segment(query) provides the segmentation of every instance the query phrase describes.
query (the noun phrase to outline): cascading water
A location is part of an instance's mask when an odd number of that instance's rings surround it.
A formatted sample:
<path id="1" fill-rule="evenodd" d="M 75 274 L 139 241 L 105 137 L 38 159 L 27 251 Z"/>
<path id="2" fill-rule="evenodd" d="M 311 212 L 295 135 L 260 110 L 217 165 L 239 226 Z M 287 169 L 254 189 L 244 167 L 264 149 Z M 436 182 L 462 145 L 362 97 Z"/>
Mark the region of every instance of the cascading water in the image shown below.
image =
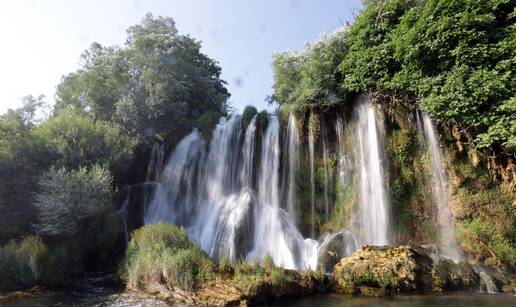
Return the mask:
<path id="1" fill-rule="evenodd" d="M 358 215 L 359 213 L 359 236 L 362 240 L 364 244 L 383 245 L 388 245 L 390 242 L 389 235 L 391 226 L 390 223 L 390 214 L 387 187 L 384 177 L 384 173 L 382 164 L 384 136 L 384 127 L 377 117 L 373 106 L 367 101 L 360 100 L 356 107 L 354 127 L 358 145 L 357 154 L 358 164 L 358 168 L 360 172 L 360 197 Z"/>
<path id="2" fill-rule="evenodd" d="M 163 143 L 155 142 L 152 148 L 151 153 L 150 159 L 147 171 L 146 182 L 155 181 L 159 181 L 161 177 L 161 172 L 163 168 L 164 152 L 164 148 Z"/>
<path id="3" fill-rule="evenodd" d="M 314 142 L 315 144 L 314 135 L 314 130 L 312 116 L 314 115 L 312 114 L 309 121 L 308 132 L 309 153 L 310 173 L 310 193 L 311 199 L 310 197 L 311 205 L 311 236 L 314 237 L 315 235 L 315 190 L 314 167 Z"/>
<path id="4" fill-rule="evenodd" d="M 208 150 L 199 133 L 195 130 L 178 144 L 167 164 L 155 195 L 145 215 L 145 223 L 164 221 L 184 226 L 189 237 L 200 243 L 202 248 L 215 258 L 226 257 L 233 261 L 242 258 L 251 261 L 255 259 L 261 260 L 265 255 L 270 254 L 276 264 L 288 268 L 315 268 L 317 264 L 317 241 L 303 238 L 289 214 L 280 207 L 279 174 L 280 165 L 279 122 L 275 115 L 269 118 L 269 124 L 263 137 L 258 178 L 258 189 L 257 194 L 252 188 L 252 171 L 255 133 L 256 127 L 254 118 L 245 131 L 242 151 L 239 150 L 241 134 L 241 116 L 233 116 L 228 119 L 222 118 L 214 131 Z"/>
<path id="5" fill-rule="evenodd" d="M 297 174 L 299 167 L 299 134 L 295 117 L 291 112 L 288 121 L 287 133 L 288 159 L 288 182 L 287 201 L 286 199 L 287 206 L 287 210 L 289 214 L 294 220 L 296 222 L 298 215 L 296 206 L 297 202 Z"/>
<path id="6" fill-rule="evenodd" d="M 423 112 L 418 116 L 418 129 L 422 130 L 430 158 L 431 168 L 431 173 L 433 196 L 435 205 L 438 210 L 438 222 L 440 230 L 440 242 L 443 253 L 443 256 L 450 258 L 453 260 L 458 261 L 462 259 L 456 240 L 452 217 L 450 209 L 449 199 L 448 182 L 447 175 L 445 170 L 441 152 L 433 123 L 427 114 Z"/>
<path id="7" fill-rule="evenodd" d="M 254 246 L 247 258 L 248 260 L 257 259 L 262 259 L 264 255 L 270 254 L 276 264 L 287 268 L 308 267 L 315 267 L 317 263 L 310 263 L 310 261 L 316 253 L 316 242 L 309 239 L 305 240 L 298 230 L 287 212 L 280 208 L 279 204 L 280 200 L 279 181 L 280 154 L 279 135 L 279 123 L 276 116 L 269 117 L 269 124 L 263 137 L 262 144 L 261 162 L 258 186 L 258 203 L 255 207 L 254 212 L 256 226 L 254 240 Z"/>
<path id="8" fill-rule="evenodd" d="M 335 126 L 337 138 L 338 152 L 338 174 L 340 182 L 343 187 L 347 184 L 349 176 L 349 166 L 344 153 L 343 132 L 343 127 L 342 120 L 339 116 L 336 121 L 336 125 Z"/>
<path id="9" fill-rule="evenodd" d="M 322 135 L 323 153 L 324 175 L 324 201 L 325 217 L 327 221 L 329 217 L 329 199 L 328 195 L 329 191 L 329 185 L 328 164 L 328 141 L 325 129 L 322 129 L 323 133 Z"/>
<path id="10" fill-rule="evenodd" d="M 196 188 L 196 176 L 198 173 L 198 162 L 201 157 L 205 155 L 204 150 L 204 142 L 201 138 L 197 130 L 194 131 L 181 140 L 177 145 L 172 155 L 169 159 L 166 166 L 163 171 L 161 181 L 158 185 L 157 190 L 149 206 L 146 211 L 144 219 L 145 224 L 154 223 L 161 221 L 179 224 L 185 222 L 191 216 L 190 212 L 194 209 L 193 200 L 194 194 L 201 192 Z M 190 199 L 193 202 L 187 203 Z"/>
<path id="11" fill-rule="evenodd" d="M 243 188 L 251 188 L 253 183 L 253 170 L 254 152 L 254 148 L 256 129 L 256 114 L 251 120 L 246 129 L 243 147 L 242 150 L 242 166 L 241 168 L 240 179 Z"/>

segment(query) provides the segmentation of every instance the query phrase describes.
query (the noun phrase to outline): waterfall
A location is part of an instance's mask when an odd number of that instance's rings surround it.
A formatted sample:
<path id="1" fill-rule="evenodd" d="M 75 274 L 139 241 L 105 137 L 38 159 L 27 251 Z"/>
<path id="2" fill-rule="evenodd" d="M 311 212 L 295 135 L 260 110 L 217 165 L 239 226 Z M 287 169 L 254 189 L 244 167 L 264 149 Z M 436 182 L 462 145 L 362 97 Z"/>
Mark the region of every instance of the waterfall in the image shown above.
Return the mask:
<path id="1" fill-rule="evenodd" d="M 146 182 L 153 181 L 159 181 L 163 167 L 164 152 L 164 148 L 163 143 L 155 142 L 152 148 L 149 162 L 146 177 Z"/>
<path id="2" fill-rule="evenodd" d="M 296 119 L 294 115 L 290 113 L 288 121 L 287 134 L 288 158 L 288 177 L 287 206 L 287 210 L 289 214 L 294 220 L 296 222 L 298 215 L 296 208 L 297 200 L 297 174 L 299 167 L 299 134 L 297 128 Z"/>
<path id="3" fill-rule="evenodd" d="M 423 135 L 426 142 L 427 149 L 430 157 L 432 186 L 434 203 L 438 211 L 438 223 L 440 230 L 440 241 L 444 256 L 456 261 L 461 260 L 462 258 L 456 241 L 452 215 L 450 209 L 448 183 L 447 175 L 444 166 L 443 159 L 433 123 L 427 114 L 423 112 L 421 115 L 417 114 L 418 128 L 423 131 Z"/>
<path id="4" fill-rule="evenodd" d="M 265 255 L 270 254 L 276 264 L 288 268 L 315 268 L 317 264 L 317 241 L 303 238 L 290 215 L 280 207 L 279 173 L 280 169 L 280 131 L 277 116 L 271 116 L 262 140 L 257 187 L 257 192 L 252 189 L 252 170 L 256 128 L 256 119 L 251 120 L 243 135 L 240 116 L 235 115 L 227 119 L 222 117 L 214 131 L 208 147 L 196 129 L 179 142 L 168 161 L 152 201 L 145 215 L 145 224 L 164 221 L 185 227 L 188 237 L 195 241 L 214 258 L 226 257 L 231 260 L 245 259 L 249 261 L 262 260 Z"/>
<path id="5" fill-rule="evenodd" d="M 132 187 L 128 186 L 124 189 L 126 189 L 126 194 L 122 203 L 122 206 L 120 210 L 119 210 L 122 216 L 124 230 L 125 246 L 129 246 L 128 245 L 130 239 L 127 220 L 128 216 L 128 209 L 130 202 L 131 188 Z"/>
<path id="6" fill-rule="evenodd" d="M 329 217 L 329 206 L 328 187 L 329 183 L 328 166 L 327 155 L 328 157 L 328 142 L 327 138 L 326 131 L 325 129 L 322 129 L 323 133 L 322 135 L 323 153 L 324 175 L 324 203 L 325 217 L 327 221 Z"/>
<path id="7" fill-rule="evenodd" d="M 255 244 L 247 258 L 249 260 L 258 259 L 262 259 L 264 255 L 270 254 L 276 264 L 287 268 L 310 267 L 308 262 L 309 254 L 316 253 L 316 244 L 303 238 L 293 222 L 292 218 L 284 210 L 280 208 L 279 173 L 280 152 L 279 133 L 279 123 L 276 116 L 269 117 L 269 124 L 263 137 L 262 143 L 261 162 L 258 186 L 258 203 L 255 207 L 254 213 L 256 226 L 254 240 Z"/>
<path id="8" fill-rule="evenodd" d="M 360 100 L 356 107 L 355 114 L 355 132 L 358 144 L 358 167 L 360 174 L 360 198 L 358 214 L 359 214 L 359 224 L 360 236 L 363 240 L 363 244 L 383 245 L 387 245 L 391 243 L 389 238 L 390 228 L 390 217 L 387 186 L 384 177 L 384 173 L 382 163 L 385 133 L 382 123 L 376 115 L 374 107 L 367 101 Z"/>
<path id="9" fill-rule="evenodd" d="M 256 128 L 256 114 L 251 120 L 246 129 L 243 147 L 242 150 L 242 164 L 240 176 L 241 186 L 247 188 L 251 188 L 253 183 L 253 170 L 254 152 Z"/>
<path id="10" fill-rule="evenodd" d="M 145 224 L 151 223 L 155 223 L 160 221 L 174 223 L 181 223 L 187 220 L 193 208 L 192 200 L 200 191 L 196 188 L 196 182 L 195 175 L 197 174 L 199 158 L 204 155 L 204 142 L 196 129 L 177 144 L 176 148 L 169 159 L 166 166 L 163 171 L 161 180 L 146 212 L 144 219 Z M 186 191 L 182 190 L 186 187 Z"/>
<path id="11" fill-rule="evenodd" d="M 313 114 L 311 114 L 309 121 L 308 131 L 309 135 L 308 134 L 309 150 L 310 176 L 310 191 L 311 199 L 310 197 L 311 205 L 311 236 L 314 237 L 315 235 L 315 190 L 314 167 L 314 131 L 313 122 L 312 118 Z"/>
<path id="12" fill-rule="evenodd" d="M 349 167 L 344 153 L 343 132 L 343 127 L 342 120 L 339 116 L 336 121 L 336 125 L 335 126 L 337 138 L 338 152 L 338 174 L 342 188 L 347 184 L 349 176 Z"/>

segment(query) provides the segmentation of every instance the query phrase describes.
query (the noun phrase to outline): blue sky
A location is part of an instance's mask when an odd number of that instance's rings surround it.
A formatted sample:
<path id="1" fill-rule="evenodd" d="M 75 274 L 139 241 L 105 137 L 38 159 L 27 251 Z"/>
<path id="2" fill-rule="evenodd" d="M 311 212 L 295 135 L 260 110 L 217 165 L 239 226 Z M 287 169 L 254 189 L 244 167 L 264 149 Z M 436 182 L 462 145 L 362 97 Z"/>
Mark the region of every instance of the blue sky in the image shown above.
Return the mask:
<path id="1" fill-rule="evenodd" d="M 125 30 L 130 26 L 139 22 L 146 13 L 173 17 L 180 34 L 188 34 L 203 42 L 202 51 L 219 62 L 222 68 L 222 74 L 232 95 L 231 101 L 236 109 L 242 110 L 245 105 L 253 104 L 260 109 L 266 108 L 265 96 L 272 93 L 273 80 L 271 62 L 273 52 L 289 49 L 301 50 L 305 44 L 318 38 L 321 33 L 330 33 L 346 22 L 352 22 L 361 5 L 359 0 L 165 0 L 132 0 L 128 1 L 112 0 L 71 1 L 67 0 L 2 0 L 0 4 L 0 36 L 2 43 L 0 50 L 0 114 L 11 108 L 20 106 L 22 97 L 29 94 L 35 95 L 44 94 L 52 103 L 56 85 L 62 76 L 77 69 L 80 54 L 94 41 L 107 45 L 122 44 L 126 36 Z"/>

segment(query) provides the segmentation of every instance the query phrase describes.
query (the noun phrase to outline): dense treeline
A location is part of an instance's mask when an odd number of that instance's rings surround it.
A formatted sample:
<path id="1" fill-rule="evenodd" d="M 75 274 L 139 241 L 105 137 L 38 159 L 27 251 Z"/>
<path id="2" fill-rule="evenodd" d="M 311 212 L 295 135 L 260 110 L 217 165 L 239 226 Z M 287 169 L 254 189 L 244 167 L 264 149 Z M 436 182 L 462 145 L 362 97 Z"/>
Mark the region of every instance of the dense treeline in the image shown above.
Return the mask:
<path id="1" fill-rule="evenodd" d="M 140 23 L 129 28 L 127 40 L 124 46 L 105 47 L 95 43 L 81 56 L 80 69 L 64 77 L 57 87 L 56 104 L 50 108 L 43 97 L 26 97 L 21 108 L 0 115 L 0 239 L 0 245 L 11 239 L 34 234 L 42 236 L 8 244 L 0 253 L 0 272 L 5 267 L 13 267 L 13 276 L 23 276 L 23 270 L 31 270 L 36 277 L 39 269 L 13 266 L 15 255 L 37 253 L 64 266 L 59 270 L 73 273 L 85 270 L 112 268 L 123 251 L 124 238 L 123 221 L 113 205 L 118 184 L 125 182 L 136 161 L 136 157 L 155 139 L 172 144 L 194 126 L 210 127 L 229 110 L 229 94 L 221 77 L 221 69 L 216 62 L 200 52 L 200 42 L 188 36 L 178 34 L 173 19 L 148 15 Z M 38 282 L 37 278 L 31 277 L 22 285 L 29 286 Z M 44 242 L 49 244 L 49 250 L 40 246 Z M 7 288 L 0 284 L 0 291 Z"/>
<path id="2" fill-rule="evenodd" d="M 355 23 L 306 47 L 300 54 L 290 51 L 274 55 L 275 98 L 281 105 L 293 105 L 297 110 L 332 105 L 346 100 L 346 94 L 370 91 L 378 95 L 390 97 L 396 101 L 427 112 L 441 124 L 457 126 L 461 134 L 478 148 L 487 148 L 497 152 L 513 153 L 516 148 L 516 87 L 514 81 L 516 77 L 516 14 L 514 1 L 504 0 L 477 1 L 471 0 L 445 1 L 441 0 L 367 0 L 364 9 L 357 17 Z"/>

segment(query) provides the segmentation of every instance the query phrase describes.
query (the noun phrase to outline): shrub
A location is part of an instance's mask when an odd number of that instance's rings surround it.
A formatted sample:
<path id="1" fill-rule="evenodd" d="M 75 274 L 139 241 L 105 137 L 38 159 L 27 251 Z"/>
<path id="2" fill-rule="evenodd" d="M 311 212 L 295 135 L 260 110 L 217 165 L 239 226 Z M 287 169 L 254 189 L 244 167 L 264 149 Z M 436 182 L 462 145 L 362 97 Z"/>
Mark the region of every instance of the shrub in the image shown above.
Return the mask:
<path id="1" fill-rule="evenodd" d="M 36 207 L 38 211 L 38 222 L 35 227 L 39 233 L 46 235 L 62 235 L 67 236 L 84 231 L 93 218 L 107 212 L 111 205 L 112 196 L 112 192 L 111 188 L 112 178 L 108 170 L 98 165 L 95 165 L 89 169 L 85 168 L 69 171 L 65 169 L 58 169 L 52 168 L 41 177 L 39 184 L 41 188 L 40 192 L 36 194 Z"/>
<path id="2" fill-rule="evenodd" d="M 0 249 L 0 276 L 0 291 L 6 291 L 27 289 L 36 285 L 41 285 L 50 287 L 64 284 L 63 271 L 51 255 L 40 237 L 36 236 L 28 236 L 19 241 L 11 241 Z"/>
<path id="3" fill-rule="evenodd" d="M 214 264 L 207 254 L 198 247 L 189 241 L 183 229 L 179 228 L 173 225 L 160 223 L 156 224 L 147 225 L 133 232 L 131 241 L 126 252 L 126 268 L 127 272 L 125 277 L 129 287 L 139 288 L 145 287 L 150 283 L 156 282 L 158 283 L 163 282 L 170 288 L 176 287 L 186 290 L 192 290 L 215 277 L 215 269 Z"/>

